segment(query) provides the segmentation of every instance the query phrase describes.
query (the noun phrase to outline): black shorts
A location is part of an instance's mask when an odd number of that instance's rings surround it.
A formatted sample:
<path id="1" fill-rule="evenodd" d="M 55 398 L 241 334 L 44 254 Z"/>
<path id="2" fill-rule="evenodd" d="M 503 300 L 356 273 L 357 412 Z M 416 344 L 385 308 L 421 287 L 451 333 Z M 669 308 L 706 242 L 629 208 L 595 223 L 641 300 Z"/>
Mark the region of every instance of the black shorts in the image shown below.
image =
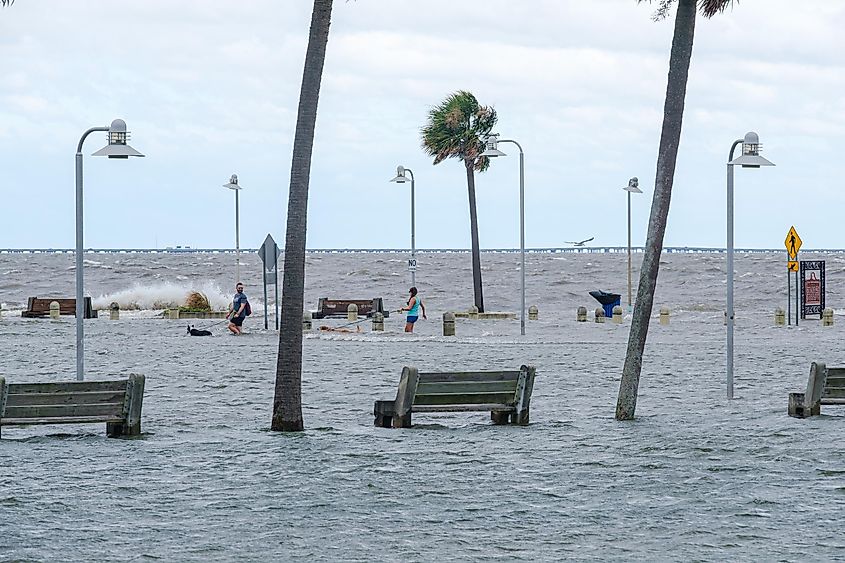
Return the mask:
<path id="1" fill-rule="evenodd" d="M 239 327 L 242 326 L 243 322 L 245 319 L 245 317 L 234 317 L 229 321 L 233 324 Z"/>

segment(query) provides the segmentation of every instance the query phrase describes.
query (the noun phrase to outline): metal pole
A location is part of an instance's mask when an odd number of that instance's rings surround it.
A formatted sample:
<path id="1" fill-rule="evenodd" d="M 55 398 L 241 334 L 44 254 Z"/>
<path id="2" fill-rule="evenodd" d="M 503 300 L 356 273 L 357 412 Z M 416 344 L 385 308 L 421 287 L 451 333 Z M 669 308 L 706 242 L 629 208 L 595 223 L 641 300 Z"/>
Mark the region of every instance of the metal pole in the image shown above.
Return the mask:
<path id="1" fill-rule="evenodd" d="M 90 133 L 97 131 L 109 131 L 109 127 L 95 127 L 87 130 L 80 139 L 75 157 L 75 212 L 76 216 L 75 251 L 76 297 L 75 309 L 76 325 L 76 378 L 79 382 L 84 380 L 84 288 L 83 265 L 83 171 L 82 148 L 84 141 Z"/>
<path id="2" fill-rule="evenodd" d="M 239 244 L 239 190 L 235 188 L 235 215 L 236 237 L 236 283 L 241 282 L 240 275 L 240 267 Z"/>
<path id="3" fill-rule="evenodd" d="M 627 191 L 627 208 L 628 230 L 628 256 L 627 275 L 628 307 L 630 311 L 632 307 L 632 269 L 631 230 L 631 192 Z"/>
<path id="4" fill-rule="evenodd" d="M 521 259 L 521 304 L 520 331 L 521 335 L 525 335 L 525 244 L 524 211 L 524 155 L 521 147 L 517 144 L 520 150 L 519 168 L 520 176 L 520 237 Z"/>
<path id="5" fill-rule="evenodd" d="M 730 400 L 734 398 L 734 380 L 733 376 L 734 364 L 733 360 L 734 334 L 734 235 L 734 166 L 729 162 L 733 161 L 734 149 L 744 141 L 740 139 L 733 143 L 730 152 L 727 167 L 727 316 L 727 353 L 726 362 L 727 398 Z"/>
<path id="6" fill-rule="evenodd" d="M 266 286 L 267 282 L 267 274 L 266 267 L 262 266 L 263 293 L 264 295 L 264 326 L 266 331 L 268 328 L 268 318 L 267 295 L 267 290 Z"/>
<path id="7" fill-rule="evenodd" d="M 414 270 L 411 271 L 411 283 L 412 287 L 416 287 L 415 276 L 415 270 L 416 266 L 415 255 L 415 182 L 413 172 L 409 169 L 404 169 L 410 174 L 411 180 L 411 256 L 414 266 Z"/>
<path id="8" fill-rule="evenodd" d="M 279 331 L 279 310 L 278 287 L 279 283 L 278 278 L 278 265 L 276 262 L 276 266 L 274 274 L 274 281 L 275 291 L 274 295 L 275 317 L 275 329 Z"/>

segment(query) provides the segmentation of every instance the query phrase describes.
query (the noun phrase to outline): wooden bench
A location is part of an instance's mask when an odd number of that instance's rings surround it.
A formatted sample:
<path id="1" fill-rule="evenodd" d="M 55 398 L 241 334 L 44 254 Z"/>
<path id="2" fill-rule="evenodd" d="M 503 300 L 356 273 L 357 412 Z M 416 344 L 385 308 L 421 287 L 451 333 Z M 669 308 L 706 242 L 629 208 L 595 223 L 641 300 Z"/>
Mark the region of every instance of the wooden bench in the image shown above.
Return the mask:
<path id="1" fill-rule="evenodd" d="M 37 318 L 49 316 L 50 308 L 50 303 L 54 301 L 58 302 L 60 307 L 60 315 L 71 315 L 75 316 L 76 298 L 65 299 L 59 298 L 46 298 L 30 297 L 28 300 L 27 309 L 21 313 L 21 317 L 32 318 Z M 84 308 L 83 318 L 87 319 L 92 318 L 97 318 L 97 311 L 92 308 L 91 297 L 84 297 Z"/>
<path id="2" fill-rule="evenodd" d="M 145 379 L 143 375 L 132 374 L 126 380 L 112 381 L 93 381 L 58 383 L 36 383 L 6 384 L 5 379 L 0 376 L 0 427 L 51 424 L 106 423 L 106 432 L 109 437 L 130 436 L 141 434 L 141 414 Z"/>
<path id="3" fill-rule="evenodd" d="M 387 428 L 411 427 L 411 413 L 420 412 L 490 411 L 493 424 L 512 424 L 527 425 L 529 421 L 529 409 L 535 374 L 535 367 L 523 365 L 518 371 L 496 371 L 421 373 L 414 367 L 404 367 L 395 400 L 379 400 L 374 403 L 375 426 Z"/>
<path id="4" fill-rule="evenodd" d="M 312 313 L 312 319 L 318 319 L 332 317 L 346 317 L 349 305 L 354 303 L 357 307 L 359 316 L 371 317 L 378 312 L 382 313 L 386 319 L 389 315 L 389 311 L 384 311 L 383 300 L 381 297 L 368 300 L 344 299 L 336 299 L 320 298 L 318 301 L 318 310 Z"/>
<path id="5" fill-rule="evenodd" d="M 845 368 L 828 368 L 824 363 L 815 362 L 811 364 L 806 393 L 789 393 L 788 414 L 793 417 L 804 418 L 820 415 L 821 405 L 845 405 Z"/>

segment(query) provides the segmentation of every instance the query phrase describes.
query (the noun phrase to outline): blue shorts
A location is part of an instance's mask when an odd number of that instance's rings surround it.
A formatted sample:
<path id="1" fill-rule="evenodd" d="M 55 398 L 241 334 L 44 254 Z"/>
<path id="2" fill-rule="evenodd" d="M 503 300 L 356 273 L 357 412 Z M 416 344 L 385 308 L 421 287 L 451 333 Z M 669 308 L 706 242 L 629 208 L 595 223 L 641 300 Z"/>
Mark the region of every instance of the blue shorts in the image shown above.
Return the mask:
<path id="1" fill-rule="evenodd" d="M 420 317 L 416 316 L 407 316 L 406 318 L 406 322 L 411 324 L 415 323 L 418 319 Z"/>

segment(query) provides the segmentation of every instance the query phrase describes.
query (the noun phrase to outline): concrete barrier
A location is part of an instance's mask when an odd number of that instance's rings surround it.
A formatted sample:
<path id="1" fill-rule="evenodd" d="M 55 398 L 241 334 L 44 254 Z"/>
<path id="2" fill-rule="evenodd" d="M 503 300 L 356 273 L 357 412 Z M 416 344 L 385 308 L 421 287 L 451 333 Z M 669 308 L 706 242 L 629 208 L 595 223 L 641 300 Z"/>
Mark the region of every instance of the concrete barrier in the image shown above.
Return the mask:
<path id="1" fill-rule="evenodd" d="M 305 311 L 303 314 L 302 324 L 303 332 L 312 331 L 312 311 Z"/>
<path id="2" fill-rule="evenodd" d="M 455 336 L 456 330 L 456 325 L 455 314 L 451 312 L 445 312 L 442 317 L 443 331 L 443 336 Z"/>
<path id="3" fill-rule="evenodd" d="M 834 326 L 834 312 L 832 308 L 824 308 L 822 315 L 822 326 Z"/>
<path id="4" fill-rule="evenodd" d="M 352 321 L 356 321 L 358 317 L 358 306 L 353 303 L 348 305 L 347 310 L 347 320 Z"/>
<path id="5" fill-rule="evenodd" d="M 537 306 L 535 305 L 531 305 L 528 310 L 528 319 L 531 320 L 538 320 L 539 311 Z"/>
<path id="6" fill-rule="evenodd" d="M 60 305 L 58 301 L 52 301 L 49 306 L 49 315 L 52 320 L 58 320 L 60 317 Z"/>
<path id="7" fill-rule="evenodd" d="M 604 323 L 605 321 L 605 313 L 603 308 L 601 307 L 597 307 L 594 312 L 595 318 L 595 322 L 598 323 Z"/>
<path id="8" fill-rule="evenodd" d="M 120 308 L 118 302 L 112 302 L 109 308 L 110 320 L 119 320 Z"/>
<path id="9" fill-rule="evenodd" d="M 782 326 L 786 324 L 785 313 L 784 309 L 780 307 L 777 307 L 774 314 L 774 321 L 776 326 Z"/>
<path id="10" fill-rule="evenodd" d="M 372 331 L 377 331 L 379 332 L 384 331 L 384 315 L 379 312 L 375 312 L 372 317 Z"/>
<path id="11" fill-rule="evenodd" d="M 614 306 L 612 313 L 613 313 L 612 317 L 613 323 L 618 324 L 623 324 L 623 310 L 621 306 L 617 305 L 618 306 Z"/>
<path id="12" fill-rule="evenodd" d="M 582 306 L 580 306 L 577 310 L 577 314 L 576 318 L 577 322 L 587 322 L 587 311 L 586 307 Z"/>
<path id="13" fill-rule="evenodd" d="M 670 309 L 666 306 L 662 306 L 660 310 L 659 317 L 659 321 L 661 325 L 669 325 L 670 319 Z"/>

